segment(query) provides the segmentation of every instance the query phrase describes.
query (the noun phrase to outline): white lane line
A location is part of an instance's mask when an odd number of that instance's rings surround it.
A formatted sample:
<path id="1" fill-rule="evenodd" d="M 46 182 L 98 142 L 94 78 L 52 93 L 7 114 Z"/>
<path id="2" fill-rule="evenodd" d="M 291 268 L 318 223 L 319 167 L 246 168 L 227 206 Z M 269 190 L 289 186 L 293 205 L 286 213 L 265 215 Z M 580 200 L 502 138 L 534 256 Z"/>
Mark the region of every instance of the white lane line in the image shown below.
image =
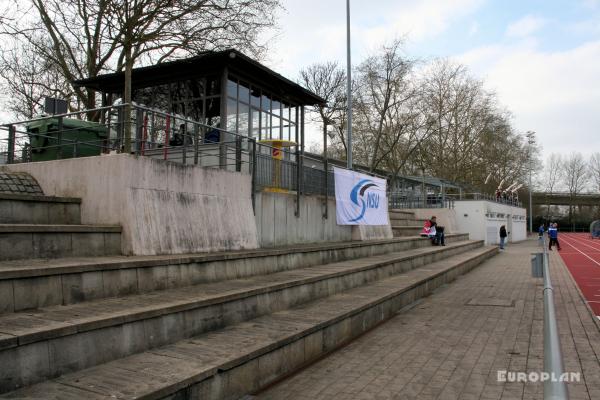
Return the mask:
<path id="1" fill-rule="evenodd" d="M 571 244 L 567 241 L 565 241 L 567 245 L 571 246 L 574 249 L 578 252 L 583 255 L 597 265 L 600 266 L 600 262 L 597 261 L 590 257 L 586 254 L 573 245 Z"/>
<path id="2" fill-rule="evenodd" d="M 580 238 L 578 235 L 572 234 L 568 234 L 567 236 L 568 238 L 573 240 L 586 246 L 597 251 L 600 251 L 600 247 L 593 246 L 587 243 L 589 241 L 588 240 L 584 238 Z"/>

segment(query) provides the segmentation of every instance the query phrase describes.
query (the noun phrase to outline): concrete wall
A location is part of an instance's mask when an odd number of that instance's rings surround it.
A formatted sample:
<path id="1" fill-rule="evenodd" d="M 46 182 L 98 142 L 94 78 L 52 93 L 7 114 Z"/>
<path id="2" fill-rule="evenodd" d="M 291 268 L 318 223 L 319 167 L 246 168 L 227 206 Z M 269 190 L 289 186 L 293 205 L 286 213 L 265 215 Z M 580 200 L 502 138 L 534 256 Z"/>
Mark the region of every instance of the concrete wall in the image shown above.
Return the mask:
<path id="1" fill-rule="evenodd" d="M 509 233 L 508 242 L 518 242 L 526 239 L 527 235 L 526 211 L 525 209 L 497 203 L 488 201 L 480 201 L 464 200 L 462 201 L 456 201 L 454 210 L 456 218 L 457 226 L 459 232 L 468 232 L 471 239 L 485 240 L 485 244 L 495 244 L 499 243 L 499 230 L 501 225 L 505 225 Z"/>
<path id="2" fill-rule="evenodd" d="M 6 167 L 12 170 L 28 172 L 35 177 L 47 196 L 81 197 L 82 224 L 117 224 L 123 227 L 122 248 L 124 255 L 176 254 L 237 249 L 250 249 L 258 247 L 258 239 L 251 201 L 251 181 L 249 175 L 208 168 L 203 168 L 156 160 L 149 157 L 137 157 L 124 154 L 11 165 Z"/>
<path id="3" fill-rule="evenodd" d="M 378 239 L 393 238 L 391 225 L 379 226 L 341 226 L 336 224 L 336 212 L 335 199 L 328 198 L 328 219 L 323 218 L 324 210 L 324 201 L 322 196 L 301 196 L 299 217 L 295 216 L 296 194 L 261 192 L 256 194 L 256 223 L 260 247 L 271 247 L 302 243 Z"/>

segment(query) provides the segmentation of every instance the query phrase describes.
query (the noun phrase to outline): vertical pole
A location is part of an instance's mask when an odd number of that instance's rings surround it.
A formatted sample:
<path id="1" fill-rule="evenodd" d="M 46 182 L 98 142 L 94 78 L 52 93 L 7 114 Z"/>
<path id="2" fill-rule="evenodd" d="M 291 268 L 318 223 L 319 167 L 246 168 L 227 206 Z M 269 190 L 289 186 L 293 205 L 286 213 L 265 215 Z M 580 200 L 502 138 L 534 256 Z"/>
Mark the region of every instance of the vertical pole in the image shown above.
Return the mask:
<path id="1" fill-rule="evenodd" d="M 299 130 L 298 109 L 297 105 L 294 109 L 295 115 L 295 119 L 294 140 L 296 144 L 295 150 L 296 172 L 296 190 L 297 202 L 299 199 L 300 188 L 301 178 L 301 173 L 302 169 L 301 164 L 300 148 L 301 144 L 299 141 Z M 292 110 L 290 110 L 290 114 L 289 118 L 292 119 L 291 114 Z M 296 214 L 297 209 L 294 213 Z"/>
<path id="2" fill-rule="evenodd" d="M 195 123 L 194 126 L 194 165 L 198 165 L 199 159 L 199 138 L 200 140 L 199 133 L 199 125 Z"/>
<path id="3" fill-rule="evenodd" d="M 136 108 L 136 117 L 135 124 L 136 128 L 135 145 L 134 143 L 135 154 L 138 155 L 141 153 L 142 141 L 144 126 L 143 122 L 144 120 L 144 112 L 142 109 Z"/>
<path id="4" fill-rule="evenodd" d="M 8 131 L 8 145 L 7 164 L 13 164 L 14 162 L 15 145 L 16 139 L 16 128 L 14 125 L 10 125 Z"/>
<path id="5" fill-rule="evenodd" d="M 58 144 L 57 151 L 57 159 L 62 159 L 62 145 L 63 117 L 61 116 L 59 117 L 58 118 L 58 123 L 57 142 L 57 146 Z"/>
<path id="6" fill-rule="evenodd" d="M 300 216 L 300 208 L 301 194 L 303 190 L 304 169 L 303 167 L 304 145 L 305 134 L 304 130 L 305 114 L 304 106 L 301 106 L 300 111 L 300 156 L 297 161 L 298 167 L 297 175 L 298 173 L 298 186 L 296 196 L 296 206 L 295 215 L 298 219 Z"/>
<path id="7" fill-rule="evenodd" d="M 530 161 L 529 178 L 529 204 L 530 212 L 529 225 L 529 229 L 530 233 L 533 233 L 533 224 L 532 219 L 533 215 L 532 192 L 532 168 L 531 163 Z"/>
<path id="8" fill-rule="evenodd" d="M 327 124 L 325 120 L 323 123 L 323 141 L 324 149 L 323 153 L 324 177 L 324 211 L 323 218 L 328 220 L 328 165 L 327 142 Z"/>
<path id="9" fill-rule="evenodd" d="M 352 150 L 352 94 L 351 63 L 351 41 L 350 18 L 350 0 L 347 0 L 347 109 L 348 107 L 347 114 L 348 114 L 347 121 L 347 165 L 348 169 L 353 169 Z"/>
<path id="10" fill-rule="evenodd" d="M 166 160 L 168 159 L 168 153 L 170 134 L 170 123 L 171 125 L 170 119 L 170 115 L 167 115 L 166 120 L 166 127 L 164 144 L 163 151 L 163 159 Z"/>
<path id="11" fill-rule="evenodd" d="M 187 126 L 186 122 L 183 122 L 183 127 L 181 130 L 180 135 L 181 135 L 183 139 L 182 156 L 182 161 L 183 165 L 187 165 Z"/>
<path id="12" fill-rule="evenodd" d="M 141 146 L 141 155 L 144 156 L 145 154 L 145 148 L 147 140 L 148 132 L 148 117 L 147 112 L 144 116 L 143 128 L 143 132 Z"/>
<path id="13" fill-rule="evenodd" d="M 257 156 L 256 151 L 257 153 L 256 139 L 251 137 L 252 158 L 251 181 L 251 197 L 254 214 L 256 215 L 255 207 L 256 207 L 255 203 L 256 181 L 256 172 Z"/>
<path id="14" fill-rule="evenodd" d="M 219 165 L 222 170 L 227 168 L 229 152 L 227 143 L 229 140 L 229 136 L 226 132 L 228 131 L 227 120 L 228 114 L 227 105 L 228 101 L 227 94 L 228 72 L 225 66 L 221 78 L 220 108 L 220 126 L 221 130 L 219 136 L 220 140 L 219 151 Z"/>

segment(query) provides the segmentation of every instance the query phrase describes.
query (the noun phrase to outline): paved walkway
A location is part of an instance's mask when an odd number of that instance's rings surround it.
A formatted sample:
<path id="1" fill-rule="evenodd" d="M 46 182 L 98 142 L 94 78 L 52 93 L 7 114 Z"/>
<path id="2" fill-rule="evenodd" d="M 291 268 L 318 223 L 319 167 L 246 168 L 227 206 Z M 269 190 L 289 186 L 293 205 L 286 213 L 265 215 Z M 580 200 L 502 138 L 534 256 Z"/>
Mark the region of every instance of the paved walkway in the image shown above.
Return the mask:
<path id="1" fill-rule="evenodd" d="M 543 394 L 542 383 L 498 383 L 498 371 L 523 372 L 541 371 L 543 367 L 543 307 L 541 279 L 531 278 L 529 253 L 537 251 L 534 241 L 513 246 L 455 282 L 440 289 L 431 296 L 328 357 L 257 395 L 258 399 L 411 399 L 541 399 Z M 589 312 L 560 257 L 551 254 L 551 271 L 555 292 L 555 299 L 566 372 L 581 372 L 581 382 L 569 384 L 571 399 L 600 399 L 600 329 Z"/>

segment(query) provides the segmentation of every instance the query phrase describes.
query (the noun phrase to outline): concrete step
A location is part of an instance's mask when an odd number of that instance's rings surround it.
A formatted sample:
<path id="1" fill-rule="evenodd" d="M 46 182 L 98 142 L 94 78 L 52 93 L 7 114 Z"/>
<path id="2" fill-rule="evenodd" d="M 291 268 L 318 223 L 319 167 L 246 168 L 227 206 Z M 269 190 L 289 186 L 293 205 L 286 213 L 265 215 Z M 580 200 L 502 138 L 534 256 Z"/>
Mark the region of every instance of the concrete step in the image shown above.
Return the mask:
<path id="1" fill-rule="evenodd" d="M 123 357 L 236 323 L 336 294 L 349 289 L 405 272 L 460 254 L 481 248 L 484 241 L 465 241 L 442 247 L 428 247 L 388 254 L 258 276 L 253 278 L 232 280 L 111 299 L 106 299 L 65 306 L 57 306 L 24 312 L 0 315 L 0 362 L 5 368 L 0 374 L 0 391 L 5 392 L 14 388 Z"/>
<path id="2" fill-rule="evenodd" d="M 235 324 L 224 329 L 200 335 L 149 351 L 143 352 L 67 375 L 7 394 L 2 398 L 58 398 L 66 400 L 77 399 L 181 399 L 185 398 L 218 399 L 235 399 L 258 390 L 331 352 L 394 315 L 398 311 L 442 285 L 469 271 L 498 251 L 496 247 L 481 247 L 474 250 L 447 258 L 401 274 L 365 285 L 285 311 L 280 311 L 245 322 Z M 6 375 L 14 373 L 10 367 L 1 372 L 3 382 L 11 382 Z M 39 374 L 45 364 L 32 364 Z M 92 346 L 82 346 L 79 351 L 89 350 Z"/>
<path id="3" fill-rule="evenodd" d="M 80 210 L 81 200 L 76 198 L 69 198 L 22 194 L 12 194 L 0 193 L 0 224 L 81 224 L 81 215 Z"/>
<path id="4" fill-rule="evenodd" d="M 390 219 L 390 223 L 392 227 L 396 227 L 415 226 L 419 226 L 423 227 L 425 223 L 426 220 L 404 219 Z"/>
<path id="5" fill-rule="evenodd" d="M 0 224 L 0 261 L 11 260 L 19 260 L 35 258 L 50 258 L 99 256 L 116 255 L 121 253 L 121 228 L 117 226 L 85 225 L 30 224 Z"/>
<path id="6" fill-rule="evenodd" d="M 390 218 L 390 219 L 395 218 L 415 219 L 415 215 L 414 212 L 407 211 L 399 209 L 389 209 L 388 211 Z"/>
<path id="7" fill-rule="evenodd" d="M 158 256 L 71 258 L 47 260 L 17 260 L 0 262 L 0 313 L 58 305 L 64 305 L 117 296 L 129 295 L 231 279 L 235 279 L 330 263 L 430 246 L 430 242 L 417 237 L 338 243 L 326 243 L 285 247 L 281 248 L 170 256 Z M 447 243 L 468 240 L 468 234 L 447 235 Z"/>
<path id="8" fill-rule="evenodd" d="M 422 225 L 416 226 L 418 225 L 413 225 L 415 226 L 393 226 L 392 229 L 393 233 L 395 237 L 418 236 L 419 236 L 420 232 L 422 231 L 423 227 Z"/>

